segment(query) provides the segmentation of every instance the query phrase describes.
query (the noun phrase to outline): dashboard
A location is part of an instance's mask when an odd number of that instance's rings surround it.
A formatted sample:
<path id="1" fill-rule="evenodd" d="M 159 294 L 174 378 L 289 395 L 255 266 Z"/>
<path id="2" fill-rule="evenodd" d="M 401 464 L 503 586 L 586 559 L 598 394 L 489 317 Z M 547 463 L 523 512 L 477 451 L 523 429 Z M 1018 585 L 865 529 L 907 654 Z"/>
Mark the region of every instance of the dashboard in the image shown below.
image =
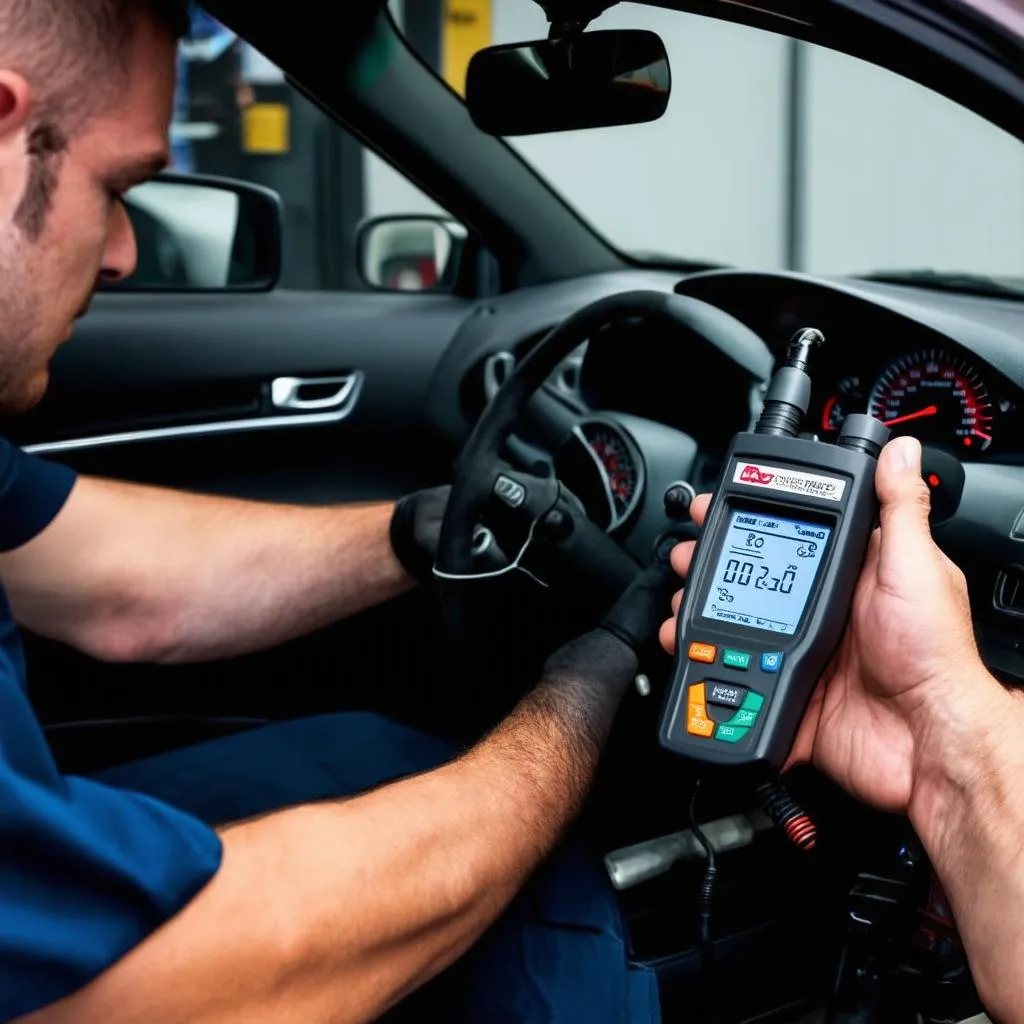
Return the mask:
<path id="1" fill-rule="evenodd" d="M 847 413 L 865 412 L 886 424 L 894 434 L 911 433 L 925 443 L 950 448 L 966 459 L 990 450 L 997 437 L 1003 441 L 1003 419 L 1015 413 L 1015 403 L 1009 398 L 999 398 L 997 405 L 983 369 L 967 357 L 956 354 L 950 348 L 937 346 L 904 353 L 886 362 L 880 369 L 863 365 L 835 382 L 822 403 L 820 395 L 813 417 L 813 428 L 823 439 L 837 436 Z M 996 410 L 1000 413 L 997 427 Z"/>
<path id="2" fill-rule="evenodd" d="M 957 457 L 965 479 L 957 516 L 935 528 L 936 539 L 967 573 L 979 641 L 988 665 L 1009 680 L 1024 682 L 1024 386 L 1024 302 L 855 280 L 773 272 L 707 271 L 681 279 L 669 273 L 637 270 L 540 285 L 487 300 L 467 319 L 446 352 L 429 392 L 432 425 L 461 446 L 487 401 L 483 384 L 487 365 L 499 358 L 512 368 L 554 326 L 591 302 L 639 288 L 690 295 L 730 314 L 751 330 L 744 347 L 725 352 L 702 337 L 669 336 L 636 319 L 602 328 L 555 373 L 545 388 L 578 428 L 558 472 L 573 490 L 589 491 L 588 511 L 640 558 L 647 557 L 652 536 L 665 525 L 665 484 L 682 478 L 665 470 L 677 452 L 695 491 L 713 489 L 731 436 L 753 426 L 767 381 L 798 328 L 815 326 L 827 337 L 811 366 L 813 389 L 805 429 L 826 441 L 835 438 L 844 416 L 864 411 L 888 423 L 894 434 L 910 434 Z M 671 428 L 661 441 L 649 425 Z"/>
<path id="3" fill-rule="evenodd" d="M 817 327 L 827 340 L 810 367 L 814 390 L 805 429 L 826 441 L 835 440 L 846 414 L 864 412 L 886 423 L 894 435 L 911 434 L 928 445 L 945 449 L 962 461 L 1021 461 L 1024 456 L 1024 390 L 1005 373 L 1007 353 L 1016 361 L 1021 353 L 1001 351 L 997 366 L 972 344 L 972 332 L 982 333 L 981 324 L 968 331 L 939 330 L 919 318 L 908 318 L 895 308 L 816 279 L 766 275 L 736 275 L 741 281 L 689 279 L 680 289 L 721 306 L 751 327 L 768 345 L 776 361 L 782 358 L 790 338 L 800 327 Z M 1000 303 L 1018 306 L 1024 329 L 1024 304 Z M 950 296 L 935 294 L 937 307 Z M 1017 343 L 1024 352 L 1024 332 Z"/>
<path id="4" fill-rule="evenodd" d="M 488 359 L 506 355 L 513 367 L 557 322 L 588 303 L 615 291 L 652 287 L 701 299 L 742 321 L 756 336 L 747 352 L 723 352 L 700 338 L 669 338 L 641 320 L 612 325 L 593 336 L 554 377 L 550 387 L 580 412 L 625 414 L 659 421 L 693 438 L 706 457 L 710 475 L 694 484 L 705 485 L 713 478 L 714 463 L 737 431 L 749 429 L 758 412 L 759 393 L 795 332 L 815 326 L 826 336 L 811 368 L 813 392 L 805 429 L 824 440 L 835 439 L 844 417 L 852 412 L 865 412 L 887 422 L 894 434 L 913 434 L 924 443 L 950 450 L 961 462 L 1024 465 L 1024 302 L 966 296 L 848 279 L 826 279 L 791 273 L 710 271 L 679 280 L 638 272 L 525 289 L 491 302 L 486 316 L 473 316 L 449 353 L 460 364 L 438 376 L 438 383 L 455 380 L 459 392 L 452 407 L 462 410 L 461 422 L 449 422 L 449 433 L 460 442 L 486 403 L 482 378 Z M 607 463 L 609 487 L 622 503 L 631 484 L 624 481 L 622 467 L 630 460 L 628 438 L 603 436 L 598 457 Z M 643 467 L 628 465 L 624 480 L 637 481 Z M 449 400 L 443 387 L 436 390 L 435 409 Z"/>

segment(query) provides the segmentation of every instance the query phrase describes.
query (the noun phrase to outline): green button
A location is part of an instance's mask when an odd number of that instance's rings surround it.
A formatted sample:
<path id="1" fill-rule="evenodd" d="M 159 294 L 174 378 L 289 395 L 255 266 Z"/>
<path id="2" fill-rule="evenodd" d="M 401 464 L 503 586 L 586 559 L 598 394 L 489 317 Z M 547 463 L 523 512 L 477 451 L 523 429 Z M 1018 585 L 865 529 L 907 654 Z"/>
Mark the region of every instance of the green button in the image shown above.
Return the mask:
<path id="1" fill-rule="evenodd" d="M 715 739 L 726 742 L 732 743 L 736 743 L 743 739 L 747 734 L 749 730 L 746 728 L 739 728 L 727 723 L 718 726 L 715 735 Z"/>
<path id="2" fill-rule="evenodd" d="M 765 700 L 763 696 L 752 691 L 748 691 L 740 709 L 751 711 L 756 715 L 762 708 Z"/>
<path id="3" fill-rule="evenodd" d="M 742 708 L 729 719 L 727 725 L 739 727 L 748 728 L 755 725 L 758 715 L 757 711 Z"/>
<path id="4" fill-rule="evenodd" d="M 740 651 L 732 649 L 724 649 L 722 657 L 722 662 L 724 666 L 741 670 L 748 670 L 752 655 L 748 652 Z"/>

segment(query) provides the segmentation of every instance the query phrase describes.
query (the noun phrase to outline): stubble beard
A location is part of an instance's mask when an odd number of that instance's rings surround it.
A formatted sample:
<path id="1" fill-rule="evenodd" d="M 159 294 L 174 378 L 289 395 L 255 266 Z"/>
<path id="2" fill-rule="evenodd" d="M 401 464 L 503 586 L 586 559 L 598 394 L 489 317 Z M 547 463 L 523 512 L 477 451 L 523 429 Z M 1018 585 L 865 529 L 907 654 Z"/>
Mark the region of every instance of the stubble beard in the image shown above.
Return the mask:
<path id="1" fill-rule="evenodd" d="M 46 296 L 40 293 L 41 279 L 35 264 L 40 252 L 17 227 L 10 225 L 0 240 L 0 416 L 12 416 L 27 412 L 43 398 L 48 381 L 47 364 L 58 339 L 54 339 L 45 352 L 41 351 L 41 332 L 48 319 L 44 315 Z"/>

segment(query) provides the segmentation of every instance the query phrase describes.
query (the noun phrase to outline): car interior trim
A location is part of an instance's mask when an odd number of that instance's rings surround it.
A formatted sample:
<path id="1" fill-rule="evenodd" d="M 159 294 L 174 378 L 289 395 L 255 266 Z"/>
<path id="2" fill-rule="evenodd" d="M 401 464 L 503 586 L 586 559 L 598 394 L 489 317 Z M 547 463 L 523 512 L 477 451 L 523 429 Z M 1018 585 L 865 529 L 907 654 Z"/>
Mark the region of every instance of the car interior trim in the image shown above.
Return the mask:
<path id="1" fill-rule="evenodd" d="M 119 445 L 176 440 L 251 431 L 295 427 L 327 426 L 339 423 L 349 417 L 357 405 L 365 380 L 364 374 L 359 370 L 351 374 L 344 400 L 328 411 L 303 413 L 280 416 L 266 416 L 119 432 L 26 445 L 24 450 L 30 454 L 47 455 Z"/>

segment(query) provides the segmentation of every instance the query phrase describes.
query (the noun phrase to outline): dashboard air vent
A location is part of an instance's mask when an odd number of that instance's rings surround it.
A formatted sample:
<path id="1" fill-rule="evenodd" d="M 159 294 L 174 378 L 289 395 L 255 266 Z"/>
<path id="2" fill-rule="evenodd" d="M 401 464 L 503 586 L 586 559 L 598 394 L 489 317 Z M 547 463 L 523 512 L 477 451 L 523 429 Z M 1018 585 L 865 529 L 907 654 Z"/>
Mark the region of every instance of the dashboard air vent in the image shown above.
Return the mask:
<path id="1" fill-rule="evenodd" d="M 501 351 L 488 357 L 484 365 L 483 384 L 486 402 L 490 404 L 500 388 L 511 375 L 516 366 L 516 358 L 511 352 Z"/>
<path id="2" fill-rule="evenodd" d="M 580 400 L 580 384 L 582 365 L 586 349 L 585 343 L 572 353 L 561 363 L 548 380 L 547 385 L 560 395 L 576 400 Z M 483 367 L 483 387 L 486 403 L 490 403 L 499 389 L 511 375 L 516 368 L 516 357 L 512 352 L 500 351 L 489 356 L 485 361 Z"/>

